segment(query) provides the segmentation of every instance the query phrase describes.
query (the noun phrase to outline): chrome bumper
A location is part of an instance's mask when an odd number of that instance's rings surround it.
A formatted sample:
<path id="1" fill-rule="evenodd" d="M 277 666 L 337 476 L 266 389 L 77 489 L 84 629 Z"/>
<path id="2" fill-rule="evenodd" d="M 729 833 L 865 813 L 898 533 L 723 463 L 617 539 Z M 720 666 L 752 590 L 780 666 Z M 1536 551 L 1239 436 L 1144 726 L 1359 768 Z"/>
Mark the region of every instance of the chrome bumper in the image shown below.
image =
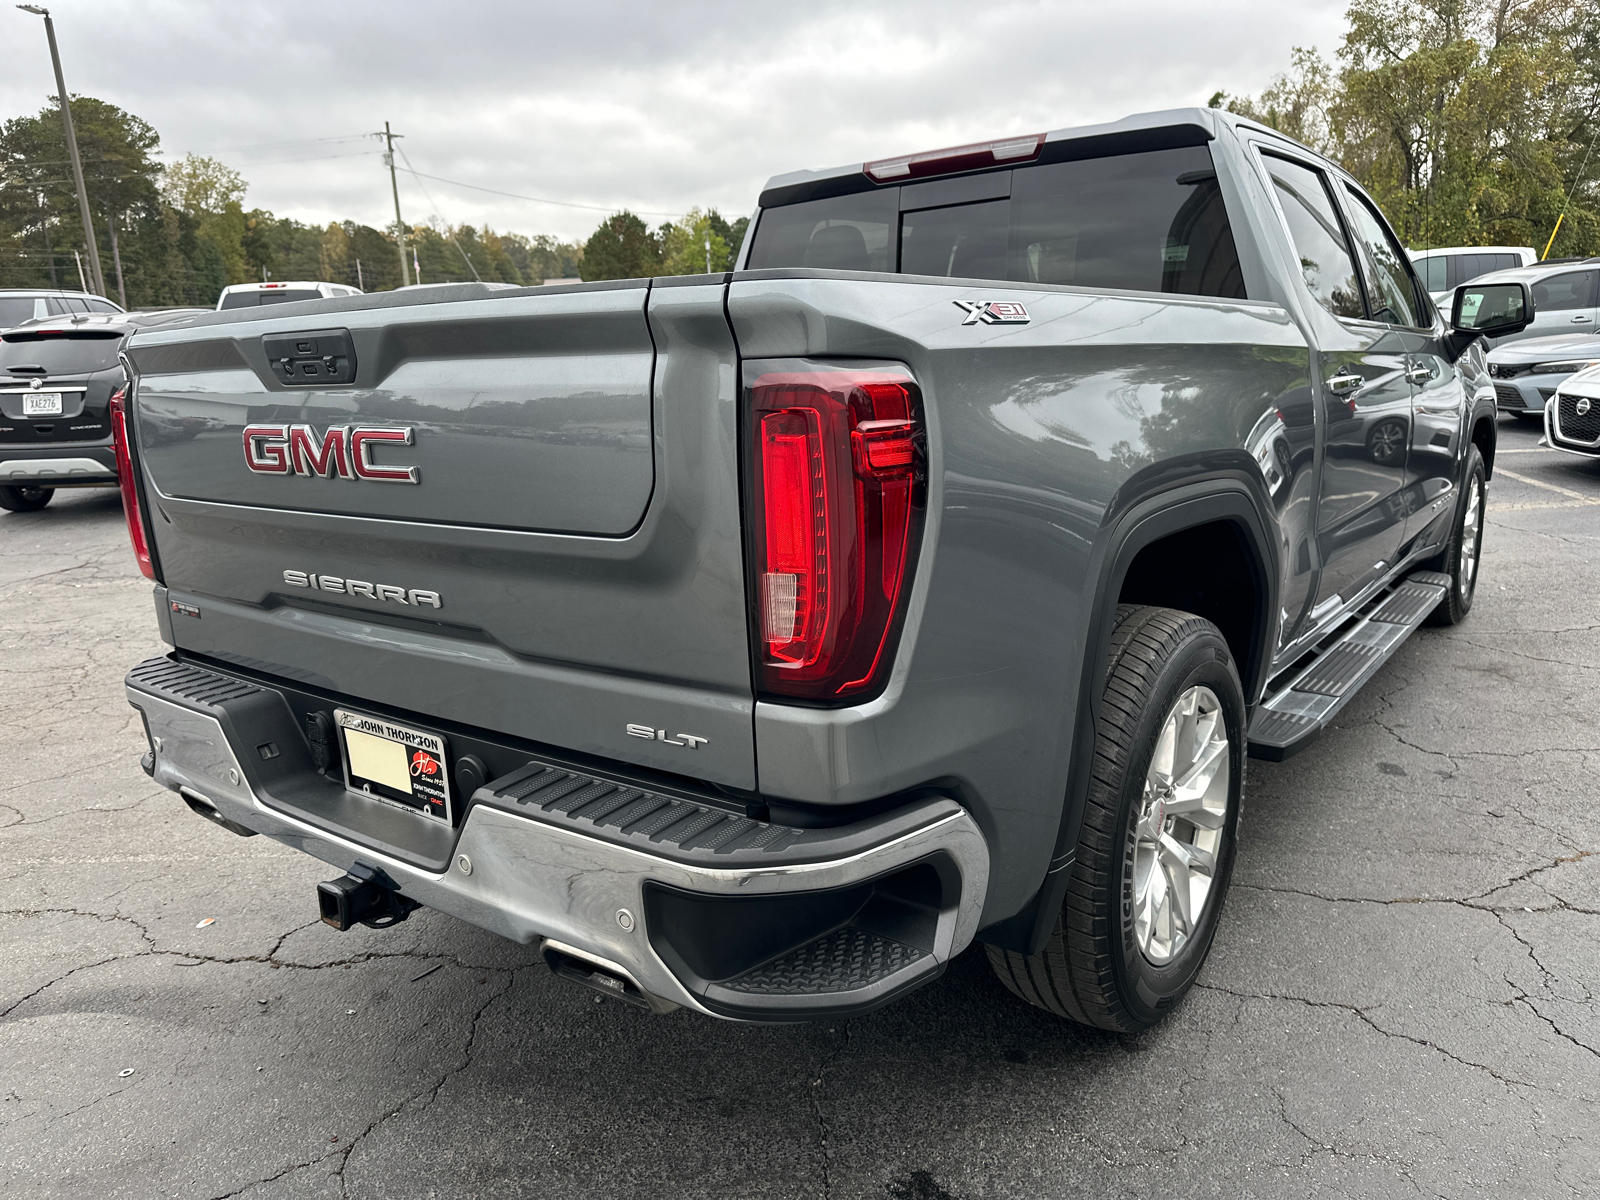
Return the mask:
<path id="1" fill-rule="evenodd" d="M 947 856 L 960 875 L 959 901 L 938 919 L 930 956 L 940 968 L 973 940 L 986 891 L 989 867 L 988 848 L 972 816 L 960 809 L 862 853 L 832 860 L 724 868 L 677 862 L 546 824 L 480 802 L 469 809 L 448 868 L 440 874 L 426 872 L 271 808 L 255 794 L 219 720 L 206 713 L 129 686 L 128 701 L 144 714 L 153 752 L 153 778 L 162 785 L 214 809 L 225 820 L 280 841 L 346 871 L 358 861 L 381 868 L 405 894 L 425 905 L 526 945 L 541 939 L 632 981 L 659 1011 L 678 1005 L 719 1017 L 680 981 L 652 945 L 646 923 L 646 884 L 658 884 L 702 895 L 751 897 L 829 889 L 866 882 L 934 855 Z M 773 1012 L 771 1019 L 803 1019 L 806 1011 Z"/>

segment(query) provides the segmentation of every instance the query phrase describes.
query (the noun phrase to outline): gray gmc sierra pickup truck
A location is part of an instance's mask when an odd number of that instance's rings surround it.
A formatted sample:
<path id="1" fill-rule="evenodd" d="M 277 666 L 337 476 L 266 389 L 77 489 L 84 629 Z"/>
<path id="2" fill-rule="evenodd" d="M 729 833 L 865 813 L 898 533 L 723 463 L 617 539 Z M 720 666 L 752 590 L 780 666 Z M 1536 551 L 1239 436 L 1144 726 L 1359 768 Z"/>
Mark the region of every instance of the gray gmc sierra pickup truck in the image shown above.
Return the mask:
<path id="1" fill-rule="evenodd" d="M 199 814 L 240 835 L 266 834 L 347 872 L 317 889 L 325 921 L 386 926 L 423 904 L 540 949 L 554 971 L 639 1007 L 772 1022 L 864 1011 L 928 982 L 975 939 L 1014 993 L 1061 1016 L 1120 1031 L 1150 1026 L 1186 992 L 1211 946 L 1235 854 L 1246 754 L 1281 758 L 1308 744 L 1418 624 L 1461 621 L 1471 606 L 1495 443 L 1494 400 L 1475 338 L 1522 329 L 1533 313 L 1525 284 L 1463 286 L 1441 318 L 1373 201 L 1338 167 L 1268 129 L 1215 110 L 1184 110 L 773 179 L 732 273 L 535 289 L 425 289 L 209 314 L 131 339 L 113 421 L 130 533 L 170 650 L 126 677 L 151 742 L 143 767 Z"/>

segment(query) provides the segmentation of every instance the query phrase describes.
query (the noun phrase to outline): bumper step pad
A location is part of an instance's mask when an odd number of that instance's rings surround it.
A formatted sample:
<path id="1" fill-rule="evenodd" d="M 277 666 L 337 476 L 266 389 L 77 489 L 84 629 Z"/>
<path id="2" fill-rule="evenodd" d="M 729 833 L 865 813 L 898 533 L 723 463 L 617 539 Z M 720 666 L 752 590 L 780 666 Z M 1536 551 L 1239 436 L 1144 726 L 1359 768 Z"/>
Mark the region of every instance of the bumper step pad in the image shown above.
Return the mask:
<path id="1" fill-rule="evenodd" d="M 927 956 L 927 951 L 854 926 L 846 926 L 823 936 L 768 963 L 722 983 L 722 987 L 730 991 L 753 995 L 792 996 L 850 992 L 877 983 Z"/>
<path id="2" fill-rule="evenodd" d="M 1357 692 L 1448 594 L 1449 577 L 1441 573 L 1418 571 L 1376 601 L 1370 611 L 1317 653 L 1314 659 L 1284 687 L 1265 698 L 1257 710 L 1249 731 L 1249 749 L 1251 756 L 1280 762 L 1310 745 Z"/>

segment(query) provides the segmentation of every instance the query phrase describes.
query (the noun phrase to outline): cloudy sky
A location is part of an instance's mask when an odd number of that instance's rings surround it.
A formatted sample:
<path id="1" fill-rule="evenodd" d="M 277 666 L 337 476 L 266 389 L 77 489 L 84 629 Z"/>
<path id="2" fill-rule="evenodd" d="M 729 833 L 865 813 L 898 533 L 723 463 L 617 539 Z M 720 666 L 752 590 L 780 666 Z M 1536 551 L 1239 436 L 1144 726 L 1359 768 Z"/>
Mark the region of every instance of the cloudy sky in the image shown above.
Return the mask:
<path id="1" fill-rule="evenodd" d="M 607 213 L 624 207 L 659 218 L 710 205 L 731 216 L 749 211 L 770 175 L 1114 118 L 1134 112 L 1203 103 L 1214 91 L 1255 92 L 1286 66 L 1292 45 L 1337 46 L 1346 0 L 1136 0 L 1057 3 L 981 0 L 785 4 L 683 3 L 361 0 L 200 3 L 177 0 L 56 0 L 52 6 L 69 90 L 110 100 L 156 126 L 168 161 L 190 151 L 212 155 L 241 170 L 249 184 L 248 204 L 317 224 L 349 217 L 378 227 L 393 218 L 388 179 L 369 133 L 390 121 L 414 171 L 456 183 L 400 176 L 404 216 L 582 239 Z M 38 111 L 54 89 L 41 20 L 6 5 L 0 11 L 6 70 L 0 74 L 0 119 Z M 536 198 L 517 199 L 456 184 Z"/>

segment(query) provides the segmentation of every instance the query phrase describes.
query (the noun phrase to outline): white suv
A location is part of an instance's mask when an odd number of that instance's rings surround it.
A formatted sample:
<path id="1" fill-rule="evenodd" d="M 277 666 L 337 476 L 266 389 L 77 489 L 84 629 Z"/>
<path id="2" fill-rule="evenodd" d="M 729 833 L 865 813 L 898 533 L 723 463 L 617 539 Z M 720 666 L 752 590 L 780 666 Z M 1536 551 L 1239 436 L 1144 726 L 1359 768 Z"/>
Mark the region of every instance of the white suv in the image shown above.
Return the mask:
<path id="1" fill-rule="evenodd" d="M 227 286 L 222 291 L 216 307 L 218 311 L 297 301 L 358 295 L 364 294 L 355 287 L 324 282 L 297 281 L 254 283 Z"/>

